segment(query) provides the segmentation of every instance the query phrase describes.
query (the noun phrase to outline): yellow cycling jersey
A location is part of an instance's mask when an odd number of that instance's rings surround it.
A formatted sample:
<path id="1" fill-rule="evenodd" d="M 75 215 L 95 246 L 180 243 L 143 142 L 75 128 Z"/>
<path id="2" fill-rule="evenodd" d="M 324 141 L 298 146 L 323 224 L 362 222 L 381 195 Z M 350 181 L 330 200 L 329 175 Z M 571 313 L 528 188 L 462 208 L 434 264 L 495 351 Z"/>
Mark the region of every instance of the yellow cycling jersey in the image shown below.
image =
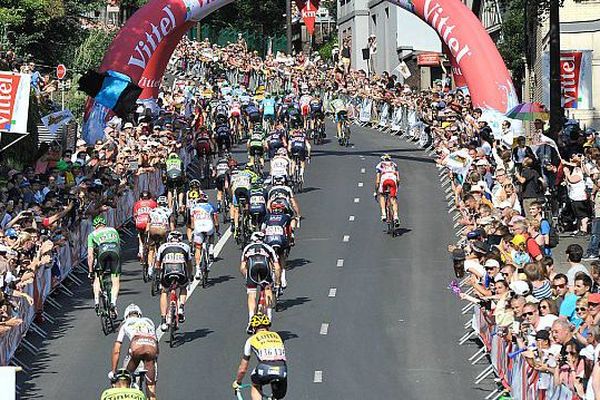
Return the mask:
<path id="1" fill-rule="evenodd" d="M 260 331 L 248 339 L 244 347 L 244 358 L 249 359 L 252 352 L 255 354 L 259 362 L 278 361 L 286 361 L 285 348 L 282 340 L 278 333 L 269 331 Z"/>
<path id="2" fill-rule="evenodd" d="M 103 392 L 100 400 L 146 400 L 144 393 L 137 389 L 131 388 L 110 388 Z"/>

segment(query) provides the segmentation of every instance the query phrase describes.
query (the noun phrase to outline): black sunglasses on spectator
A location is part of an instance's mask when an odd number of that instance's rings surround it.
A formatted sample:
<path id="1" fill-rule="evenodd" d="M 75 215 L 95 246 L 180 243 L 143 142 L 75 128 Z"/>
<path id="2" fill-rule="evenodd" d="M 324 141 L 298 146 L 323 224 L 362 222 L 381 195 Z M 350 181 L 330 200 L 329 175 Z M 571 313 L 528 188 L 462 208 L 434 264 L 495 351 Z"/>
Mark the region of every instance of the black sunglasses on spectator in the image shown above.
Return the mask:
<path id="1" fill-rule="evenodd" d="M 523 312 L 522 315 L 524 317 L 532 316 L 536 313 L 533 311 L 529 312 Z"/>

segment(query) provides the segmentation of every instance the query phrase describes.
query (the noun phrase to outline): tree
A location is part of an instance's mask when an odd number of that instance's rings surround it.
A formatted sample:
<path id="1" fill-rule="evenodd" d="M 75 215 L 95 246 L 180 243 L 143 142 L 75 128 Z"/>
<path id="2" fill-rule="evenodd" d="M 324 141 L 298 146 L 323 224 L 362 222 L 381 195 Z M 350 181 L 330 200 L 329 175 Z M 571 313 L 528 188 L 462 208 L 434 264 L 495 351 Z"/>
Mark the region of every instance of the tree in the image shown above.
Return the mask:
<path id="1" fill-rule="evenodd" d="M 515 88 L 520 88 L 524 75 L 525 64 L 523 56 L 525 50 L 526 40 L 524 29 L 525 25 L 525 17 L 523 12 L 525 5 L 525 0 L 510 0 L 505 4 L 504 11 L 502 28 L 502 38 L 498 44 L 498 48 L 505 62 L 507 67 L 512 73 Z"/>
<path id="2" fill-rule="evenodd" d="M 233 3 L 218 10 L 201 22 L 217 29 L 232 28 L 243 31 L 257 32 L 264 36 L 277 36 L 284 32 L 285 26 L 285 1 L 281 0 L 238 0 Z"/>

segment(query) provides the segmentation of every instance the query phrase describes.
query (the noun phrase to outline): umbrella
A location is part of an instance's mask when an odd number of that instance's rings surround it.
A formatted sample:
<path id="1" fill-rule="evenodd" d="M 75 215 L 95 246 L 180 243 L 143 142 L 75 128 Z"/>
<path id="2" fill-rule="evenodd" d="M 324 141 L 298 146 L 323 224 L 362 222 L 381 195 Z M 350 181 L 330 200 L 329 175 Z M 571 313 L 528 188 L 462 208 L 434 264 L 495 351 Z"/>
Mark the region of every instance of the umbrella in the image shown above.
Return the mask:
<path id="1" fill-rule="evenodd" d="M 513 108 L 507 113 L 505 114 L 508 118 L 521 120 L 530 121 L 537 119 L 545 120 L 549 119 L 549 114 L 545 106 L 540 103 L 535 102 L 533 103 L 523 103 L 518 105 Z"/>

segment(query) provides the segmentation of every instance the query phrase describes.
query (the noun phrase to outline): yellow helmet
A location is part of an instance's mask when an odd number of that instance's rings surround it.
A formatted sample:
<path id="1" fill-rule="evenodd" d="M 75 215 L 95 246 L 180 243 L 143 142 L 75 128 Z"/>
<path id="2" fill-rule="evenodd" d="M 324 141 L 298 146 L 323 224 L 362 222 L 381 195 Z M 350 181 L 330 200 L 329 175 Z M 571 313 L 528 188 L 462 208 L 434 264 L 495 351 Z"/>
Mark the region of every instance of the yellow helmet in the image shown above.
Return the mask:
<path id="1" fill-rule="evenodd" d="M 196 200 L 200 197 L 200 193 L 197 190 L 193 190 L 189 192 L 189 199 L 192 200 Z"/>
<path id="2" fill-rule="evenodd" d="M 267 327 L 271 326 L 271 322 L 268 316 L 260 312 L 253 315 L 250 322 L 250 327 L 254 329 L 256 329 L 260 327 Z"/>

